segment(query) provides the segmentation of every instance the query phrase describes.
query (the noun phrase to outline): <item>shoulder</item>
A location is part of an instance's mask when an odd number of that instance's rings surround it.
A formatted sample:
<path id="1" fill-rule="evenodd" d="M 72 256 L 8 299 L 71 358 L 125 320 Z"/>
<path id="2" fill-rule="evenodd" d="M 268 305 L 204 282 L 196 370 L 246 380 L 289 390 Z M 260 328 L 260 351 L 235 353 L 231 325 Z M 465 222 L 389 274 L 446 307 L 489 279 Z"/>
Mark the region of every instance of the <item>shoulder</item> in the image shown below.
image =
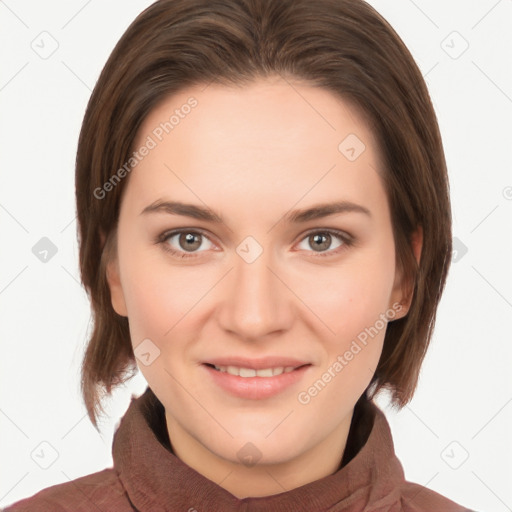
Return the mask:
<path id="1" fill-rule="evenodd" d="M 42 490 L 30 497 L 21 500 L 3 509 L 3 512 L 86 512 L 102 510 L 114 510 L 118 512 L 133 511 L 126 493 L 117 474 L 113 468 L 108 468 L 99 472 L 84 476 L 71 481 L 55 485 Z"/>
<path id="2" fill-rule="evenodd" d="M 400 495 L 401 506 L 400 510 L 404 512 L 429 512 L 433 511 L 454 512 L 474 512 L 467 508 L 430 489 L 416 483 L 405 481 L 401 489 L 401 497 Z"/>

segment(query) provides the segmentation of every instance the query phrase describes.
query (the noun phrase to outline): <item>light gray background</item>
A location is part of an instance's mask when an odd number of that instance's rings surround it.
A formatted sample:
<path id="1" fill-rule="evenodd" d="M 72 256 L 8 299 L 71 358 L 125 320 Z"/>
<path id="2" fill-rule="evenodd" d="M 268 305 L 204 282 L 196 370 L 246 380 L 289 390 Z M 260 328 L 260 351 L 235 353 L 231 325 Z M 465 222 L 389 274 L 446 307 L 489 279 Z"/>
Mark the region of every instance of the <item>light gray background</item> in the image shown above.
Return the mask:
<path id="1" fill-rule="evenodd" d="M 79 391 L 79 369 L 90 320 L 88 298 L 79 283 L 74 196 L 74 160 L 79 131 L 88 98 L 100 72 L 116 42 L 137 14 L 150 4 L 149 0 L 114 1 L 84 0 L 39 2 L 0 0 L 0 104 L 1 240 L 0 263 L 0 381 L 0 506 L 6 506 L 44 488 L 110 467 L 112 435 L 133 394 L 139 395 L 147 385 L 140 374 L 106 404 L 111 419 L 104 422 L 101 437 L 88 421 Z M 398 456 L 402 461 L 407 479 L 426 486 L 474 510 L 504 512 L 512 509 L 512 419 L 511 344 L 512 284 L 511 272 L 512 168 L 512 1 L 374 0 L 369 1 L 390 22 L 408 46 L 426 78 L 442 131 L 450 177 L 456 253 L 439 311 L 434 337 L 414 400 L 398 414 L 386 406 L 386 396 L 379 399 L 389 419 Z M 42 237 L 50 238 L 58 252 L 44 264 L 31 251 Z"/>

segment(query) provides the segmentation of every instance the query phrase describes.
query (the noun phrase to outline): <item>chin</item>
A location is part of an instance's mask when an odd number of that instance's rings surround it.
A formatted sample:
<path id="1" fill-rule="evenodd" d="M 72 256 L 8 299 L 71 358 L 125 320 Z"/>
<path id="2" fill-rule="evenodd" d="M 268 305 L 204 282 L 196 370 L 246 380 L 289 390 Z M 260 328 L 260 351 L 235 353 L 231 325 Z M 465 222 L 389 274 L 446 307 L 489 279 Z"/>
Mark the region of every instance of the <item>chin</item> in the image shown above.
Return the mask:
<path id="1" fill-rule="evenodd" d="M 241 427 L 230 431 L 234 437 L 233 439 L 218 439 L 205 445 L 207 449 L 225 460 L 250 467 L 255 464 L 278 464 L 287 462 L 297 457 L 305 449 L 304 436 L 300 436 L 295 428 L 293 432 L 283 429 L 278 433 L 267 429 L 271 434 L 263 434 L 261 430 Z M 280 423 L 276 422 L 274 426 Z"/>

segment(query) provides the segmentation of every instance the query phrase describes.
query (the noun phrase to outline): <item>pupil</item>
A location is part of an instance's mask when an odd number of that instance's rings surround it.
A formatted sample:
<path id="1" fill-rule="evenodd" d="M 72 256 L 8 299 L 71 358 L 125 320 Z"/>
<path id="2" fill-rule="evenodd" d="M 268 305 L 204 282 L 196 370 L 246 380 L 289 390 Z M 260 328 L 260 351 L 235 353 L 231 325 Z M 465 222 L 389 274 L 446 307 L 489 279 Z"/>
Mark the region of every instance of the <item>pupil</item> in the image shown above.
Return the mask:
<path id="1" fill-rule="evenodd" d="M 327 249 L 329 245 L 330 238 L 330 234 L 315 234 L 314 236 L 313 234 L 313 239 L 317 247 L 319 247 L 322 249 Z M 322 239 L 326 240 L 322 244 Z M 319 242 L 319 244 L 316 243 Z"/>
<path id="2" fill-rule="evenodd" d="M 196 249 L 200 246 L 200 242 L 197 241 L 199 237 L 197 235 L 190 233 L 185 233 L 187 234 L 182 234 L 180 238 L 180 242 L 181 242 L 184 237 L 185 241 L 185 247 L 180 243 L 182 246 L 185 250 Z M 194 239 L 196 239 L 195 243 L 195 247 L 194 244 Z"/>

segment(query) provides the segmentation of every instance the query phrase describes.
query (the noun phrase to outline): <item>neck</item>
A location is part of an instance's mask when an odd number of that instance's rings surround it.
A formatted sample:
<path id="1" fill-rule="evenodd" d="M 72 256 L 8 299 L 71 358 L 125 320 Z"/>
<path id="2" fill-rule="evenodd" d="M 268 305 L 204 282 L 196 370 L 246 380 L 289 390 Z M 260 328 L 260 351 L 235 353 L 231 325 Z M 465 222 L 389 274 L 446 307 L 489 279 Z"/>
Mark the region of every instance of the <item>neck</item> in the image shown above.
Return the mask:
<path id="1" fill-rule="evenodd" d="M 253 466 L 246 466 L 240 463 L 220 457 L 182 429 L 180 425 L 166 414 L 167 426 L 173 452 L 182 461 L 238 498 L 269 496 L 288 491 L 335 473 L 339 468 L 346 446 L 353 410 L 342 423 L 318 444 L 293 459 L 271 464 L 257 464 Z"/>

